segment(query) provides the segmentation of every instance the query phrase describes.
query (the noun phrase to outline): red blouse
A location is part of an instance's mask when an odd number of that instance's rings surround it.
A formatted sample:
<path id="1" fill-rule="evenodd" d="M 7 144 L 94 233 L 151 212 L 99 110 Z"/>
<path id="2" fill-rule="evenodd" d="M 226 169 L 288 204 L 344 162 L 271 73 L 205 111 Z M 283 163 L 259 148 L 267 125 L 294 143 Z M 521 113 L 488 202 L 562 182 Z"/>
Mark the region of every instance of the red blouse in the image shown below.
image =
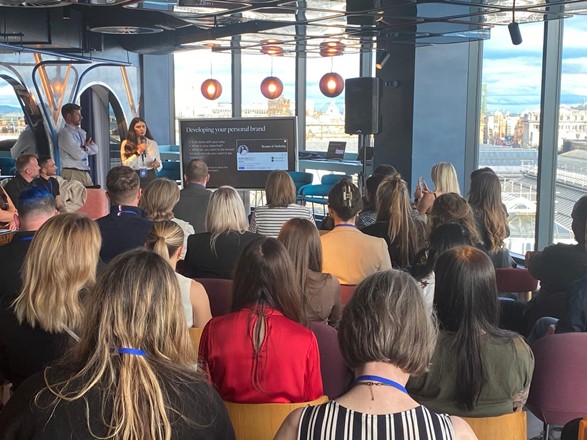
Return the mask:
<path id="1" fill-rule="evenodd" d="M 203 331 L 199 349 L 199 355 L 207 365 L 211 380 L 225 401 L 243 403 L 282 403 L 311 401 L 323 395 L 318 344 L 312 331 L 286 317 L 275 309 L 266 308 L 267 318 L 266 336 L 257 357 L 254 354 L 252 333 L 257 317 L 251 315 L 251 308 L 246 308 L 240 311 L 214 318 L 208 322 Z"/>

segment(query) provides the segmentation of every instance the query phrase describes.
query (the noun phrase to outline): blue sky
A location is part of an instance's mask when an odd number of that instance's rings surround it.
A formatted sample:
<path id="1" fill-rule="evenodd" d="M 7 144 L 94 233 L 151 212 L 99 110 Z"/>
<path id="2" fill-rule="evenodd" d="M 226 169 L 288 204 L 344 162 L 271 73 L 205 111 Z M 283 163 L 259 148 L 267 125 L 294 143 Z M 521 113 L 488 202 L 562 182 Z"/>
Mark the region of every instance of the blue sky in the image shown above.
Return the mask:
<path id="1" fill-rule="evenodd" d="M 541 71 L 543 36 L 543 23 L 531 23 L 519 25 L 524 40 L 520 46 L 512 46 L 507 28 L 499 25 L 492 29 L 491 39 L 484 42 L 484 58 L 482 82 L 487 86 L 487 111 L 499 110 L 519 113 L 525 110 L 538 110 L 540 103 Z M 564 21 L 564 33 L 561 93 L 561 104 L 566 105 L 583 104 L 587 96 L 587 47 L 584 42 L 587 41 L 587 16 L 576 16 Z"/>

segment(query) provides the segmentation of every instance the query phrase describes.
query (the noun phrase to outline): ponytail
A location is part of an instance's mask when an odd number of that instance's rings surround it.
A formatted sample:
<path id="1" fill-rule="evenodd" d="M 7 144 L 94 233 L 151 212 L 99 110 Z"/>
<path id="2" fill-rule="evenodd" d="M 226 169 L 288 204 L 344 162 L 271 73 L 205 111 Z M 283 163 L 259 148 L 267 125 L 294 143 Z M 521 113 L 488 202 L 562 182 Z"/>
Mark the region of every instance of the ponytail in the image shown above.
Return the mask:
<path id="1" fill-rule="evenodd" d="M 164 221 L 155 222 L 149 231 L 145 245 L 148 249 L 152 250 L 159 255 L 169 261 L 172 255 L 174 255 L 183 244 L 184 236 L 182 229 L 178 224 L 170 220 L 162 220 Z"/>

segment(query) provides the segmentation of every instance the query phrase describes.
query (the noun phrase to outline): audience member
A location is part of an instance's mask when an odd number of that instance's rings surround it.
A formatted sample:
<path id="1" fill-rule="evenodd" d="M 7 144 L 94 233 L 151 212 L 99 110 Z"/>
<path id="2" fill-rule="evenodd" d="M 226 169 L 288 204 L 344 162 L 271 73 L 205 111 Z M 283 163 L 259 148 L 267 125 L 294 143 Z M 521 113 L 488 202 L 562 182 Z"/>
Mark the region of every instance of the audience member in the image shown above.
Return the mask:
<path id="1" fill-rule="evenodd" d="M 185 275 L 194 278 L 211 278 L 232 279 L 234 268 L 243 249 L 259 235 L 248 231 L 248 223 L 243 201 L 235 189 L 229 186 L 222 186 L 212 194 L 207 211 L 206 222 L 206 232 L 191 235 L 188 239 L 188 247 L 185 259 Z"/>
<path id="2" fill-rule="evenodd" d="M 58 140 L 59 149 L 61 154 L 61 164 L 62 168 L 61 175 L 65 180 L 75 180 L 81 182 L 84 186 L 89 187 L 93 186 L 94 184 L 90 176 L 89 155 L 95 155 L 98 151 L 98 146 L 93 142 L 91 137 L 80 126 L 83 118 L 81 114 L 81 108 L 78 104 L 68 103 L 61 108 L 61 113 L 65 123 L 64 127 L 60 130 Z"/>
<path id="3" fill-rule="evenodd" d="M 226 409 L 218 395 L 206 382 L 204 375 L 195 366 L 197 361 L 181 311 L 178 284 L 171 267 L 160 256 L 145 250 L 134 250 L 118 257 L 102 273 L 95 287 L 87 297 L 88 304 L 80 341 L 59 363 L 32 377 L 21 385 L 0 416 L 0 431 L 11 438 L 41 438 L 51 440 L 77 438 L 89 439 L 102 438 L 123 439 L 230 440 L 235 438 Z"/>
<path id="4" fill-rule="evenodd" d="M 60 212 L 66 212 L 60 193 L 60 185 L 58 181 L 55 177 L 57 168 L 53 159 L 49 156 L 40 156 L 38 160 L 38 164 L 40 168 L 39 176 L 33 182 L 33 184 L 43 188 L 52 195 L 55 200 L 57 208 Z"/>
<path id="5" fill-rule="evenodd" d="M 173 209 L 180 197 L 180 191 L 176 182 L 166 178 L 158 178 L 149 183 L 142 193 L 139 203 L 139 207 L 145 211 L 149 220 L 153 221 L 170 220 L 176 223 L 182 229 L 184 238 L 180 259 L 184 259 L 186 254 L 188 237 L 195 233 L 194 229 L 188 222 L 174 217 Z"/>
<path id="6" fill-rule="evenodd" d="M 274 170 L 269 175 L 266 182 L 265 189 L 267 205 L 263 206 L 257 206 L 251 218 L 249 230 L 266 236 L 277 237 L 282 226 L 286 221 L 292 218 L 304 218 L 315 224 L 314 218 L 311 211 L 308 207 L 296 204 L 296 189 L 293 180 L 286 171 Z"/>
<path id="7" fill-rule="evenodd" d="M 435 267 L 436 278 L 435 283 L 434 304 L 441 330 L 429 371 L 421 377 L 409 379 L 408 388 L 410 394 L 419 402 L 434 410 L 467 417 L 490 417 L 508 414 L 524 405 L 527 398 L 534 365 L 534 358 L 530 349 L 519 335 L 498 328 L 499 314 L 499 305 L 494 268 L 488 256 L 482 251 L 472 247 L 451 248 L 438 257 Z"/>
<path id="8" fill-rule="evenodd" d="M 449 223 L 458 223 L 466 232 L 474 246 L 484 249 L 481 237 L 476 224 L 475 217 L 471 208 L 465 199 L 456 193 L 447 193 L 438 197 L 434 202 L 428 218 L 428 230 L 430 235 L 438 228 L 443 225 Z"/>
<path id="9" fill-rule="evenodd" d="M 78 334 L 85 319 L 83 301 L 87 294 L 87 289 L 94 284 L 100 246 L 100 234 L 95 222 L 84 215 L 75 213 L 65 213 L 48 219 L 38 230 L 25 257 L 22 269 L 22 289 L 16 298 L 9 296 L 2 297 L 0 327 L 0 370 L 16 389 L 26 377 L 40 371 L 62 355 L 70 345 L 78 341 Z"/>
<path id="10" fill-rule="evenodd" d="M 345 307 L 338 335 L 340 348 L 346 363 L 354 369 L 356 378 L 353 387 L 344 395 L 325 404 L 297 409 L 288 416 L 276 436 L 276 440 L 298 439 L 302 440 L 367 439 L 477 439 L 470 428 L 461 418 L 436 413 L 419 404 L 408 395 L 405 386 L 410 375 L 419 375 L 426 372 L 433 352 L 437 334 L 436 325 L 413 279 L 407 274 L 393 270 L 374 274 L 362 281 L 351 300 Z"/>
<path id="11" fill-rule="evenodd" d="M 107 192 L 111 205 L 111 210 L 109 214 L 97 220 L 102 237 L 102 248 L 100 252 L 101 259 L 106 263 L 117 255 L 134 248 L 143 247 L 150 229 L 153 223 L 146 218 L 146 213 L 138 205 L 141 194 L 138 175 L 130 168 L 125 166 L 119 166 L 111 169 L 107 176 Z"/>
<path id="12" fill-rule="evenodd" d="M 32 187 L 22 192 L 18 202 L 20 206 L 19 214 L 14 216 L 16 225 L 19 231 L 15 233 L 11 241 L 0 247 L 0 289 L 0 297 L 17 295 L 22 286 L 20 274 L 23 262 L 35 233 L 47 220 L 57 214 L 55 202 L 52 196 L 43 189 L 36 187 Z"/>
<path id="13" fill-rule="evenodd" d="M 206 189 L 206 185 L 210 177 L 207 165 L 203 160 L 195 159 L 190 161 L 186 168 L 184 176 L 185 186 L 180 192 L 180 197 L 178 202 L 173 209 L 175 216 L 191 224 L 196 233 L 201 233 L 206 232 L 206 215 L 209 202 L 212 192 Z"/>
<path id="14" fill-rule="evenodd" d="M 587 253 L 585 247 L 585 235 L 587 219 L 587 195 L 580 198 L 575 204 L 572 211 L 572 230 L 577 244 L 565 244 L 559 243 L 548 246 L 542 251 L 534 254 L 527 265 L 531 275 L 536 279 L 540 280 L 540 294 L 546 294 L 567 291 L 572 283 L 587 274 Z"/>
<path id="15" fill-rule="evenodd" d="M 377 190 L 380 184 L 386 176 L 381 174 L 374 174 L 367 179 L 366 184 L 366 191 L 363 200 L 363 208 L 357 217 L 356 225 L 359 230 L 376 222 L 377 208 L 376 198 Z"/>
<path id="16" fill-rule="evenodd" d="M 15 167 L 17 172 L 15 176 L 8 181 L 4 186 L 4 190 L 9 197 L 11 201 L 15 202 L 19 200 L 20 193 L 24 190 L 32 186 L 33 182 L 39 175 L 39 167 L 37 158 L 35 155 L 23 154 L 16 159 Z M 18 205 L 16 207 L 18 210 Z"/>
<path id="17" fill-rule="evenodd" d="M 185 277 L 179 273 L 175 273 L 179 284 L 181 301 L 186 321 L 188 327 L 203 327 L 211 318 L 210 303 L 204 286 L 200 283 Z M 146 244 L 146 248 L 153 250 L 167 260 L 175 271 L 182 250 L 184 239 L 182 230 L 179 225 L 169 220 L 164 220 L 154 223 L 148 234 Z"/>
<path id="18" fill-rule="evenodd" d="M 430 234 L 428 246 L 420 251 L 414 260 L 414 264 L 410 269 L 410 273 L 418 282 L 425 299 L 432 311 L 433 304 L 435 285 L 435 275 L 434 268 L 437 258 L 445 251 L 454 247 L 461 246 L 471 246 L 472 242 L 468 232 L 457 223 L 446 223 L 438 227 Z"/>
<path id="19" fill-rule="evenodd" d="M 233 286 L 232 313 L 212 319 L 205 327 L 201 338 L 199 354 L 206 364 L 212 381 L 225 401 L 247 403 L 269 403 L 302 402 L 316 399 L 323 394 L 318 346 L 313 332 L 301 324 L 306 324 L 301 294 L 295 275 L 293 265 L 283 245 L 275 238 L 261 237 L 250 243 L 243 251 L 237 264 Z"/>
<path id="20" fill-rule="evenodd" d="M 398 174 L 398 172 L 395 167 L 390 164 L 381 164 L 376 167 L 373 173 L 375 175 L 394 176 L 392 175 Z"/>
<path id="21" fill-rule="evenodd" d="M 145 188 L 148 184 L 156 178 L 156 172 L 161 170 L 163 167 L 157 143 L 154 139 L 145 121 L 142 118 L 136 117 L 131 120 L 126 138 L 122 142 L 120 148 L 120 153 L 122 165 L 128 166 L 137 172 L 139 176 L 141 188 Z"/>
<path id="22" fill-rule="evenodd" d="M 16 229 L 15 215 L 18 213 L 11 199 L 4 190 L 5 189 L 0 185 L 0 229 Z"/>
<path id="23" fill-rule="evenodd" d="M 16 142 L 14 144 L 10 149 L 10 153 L 11 157 L 15 159 L 24 154 L 30 154 L 34 155 L 37 151 L 37 143 L 36 136 L 34 131 L 27 121 L 27 125 L 23 131 L 19 135 Z"/>
<path id="24" fill-rule="evenodd" d="M 425 224 L 414 217 L 409 194 L 405 183 L 397 173 L 395 176 L 385 178 L 381 183 L 377 191 L 377 215 L 375 223 L 363 229 L 362 232 L 368 235 L 385 239 L 393 268 L 404 269 L 410 266 L 417 253 L 425 244 Z"/>
<path id="25" fill-rule="evenodd" d="M 460 195 L 460 189 L 455 168 L 451 163 L 445 162 L 436 163 L 432 168 L 431 175 L 432 181 L 435 187 L 433 191 L 424 190 L 418 185 L 414 194 L 417 208 L 420 214 L 428 214 L 435 199 L 444 193 L 455 193 Z"/>
<path id="26" fill-rule="evenodd" d="M 362 208 L 362 202 L 358 188 L 348 178 L 343 178 L 332 188 L 328 195 L 328 205 L 329 213 L 334 220 L 335 226 L 333 230 L 321 236 L 323 255 L 323 272 L 334 274 L 341 284 L 356 284 L 369 275 L 375 272 L 391 268 L 391 261 L 385 240 L 364 234 L 355 227 L 355 220 L 358 213 Z"/>
<path id="27" fill-rule="evenodd" d="M 565 305 L 564 312 L 560 319 L 549 317 L 542 317 L 535 322 L 527 339 L 530 346 L 538 339 L 546 335 L 557 333 L 587 332 L 587 275 L 571 284 L 565 296 Z"/>
<path id="28" fill-rule="evenodd" d="M 306 219 L 294 218 L 284 224 L 279 234 L 278 238 L 286 248 L 292 261 L 304 299 L 305 313 L 310 321 L 321 321 L 336 327 L 341 316 L 340 285 L 337 279 L 329 273 L 322 273 L 322 250 L 319 233 L 314 225 Z"/>
<path id="29" fill-rule="evenodd" d="M 509 236 L 510 232 L 508 222 L 508 215 L 505 207 L 502 202 L 501 195 L 501 185 L 498 177 L 493 173 L 486 172 L 479 173 L 472 179 L 469 197 L 469 203 L 475 216 L 476 223 L 485 247 L 495 267 L 500 268 L 510 268 L 515 265 L 509 253 L 509 251 L 504 245 L 504 240 Z"/>

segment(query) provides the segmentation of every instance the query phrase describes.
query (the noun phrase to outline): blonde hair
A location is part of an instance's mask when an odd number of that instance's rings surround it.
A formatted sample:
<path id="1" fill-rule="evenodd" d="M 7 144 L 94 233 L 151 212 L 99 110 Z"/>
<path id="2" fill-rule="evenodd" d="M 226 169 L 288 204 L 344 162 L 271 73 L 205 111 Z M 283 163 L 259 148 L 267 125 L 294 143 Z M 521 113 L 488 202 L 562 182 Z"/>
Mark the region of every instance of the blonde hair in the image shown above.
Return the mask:
<path id="1" fill-rule="evenodd" d="M 460 189 L 455 168 L 451 163 L 445 162 L 441 162 L 433 165 L 431 172 L 431 177 L 435 186 L 435 190 L 444 193 L 456 193 L 460 195 Z"/>
<path id="2" fill-rule="evenodd" d="M 286 171 L 278 170 L 274 170 L 268 175 L 265 188 L 267 204 L 270 208 L 281 207 L 287 207 L 288 205 L 296 203 L 296 190 L 295 185 L 290 175 Z"/>
<path id="3" fill-rule="evenodd" d="M 180 197 L 180 191 L 176 182 L 166 178 L 157 178 L 148 184 L 143 191 L 138 206 L 147 212 L 147 218 L 154 221 L 167 220 L 173 218 L 173 209 L 178 202 Z"/>
<path id="4" fill-rule="evenodd" d="M 212 251 L 215 252 L 215 242 L 219 235 L 226 232 L 231 232 L 244 233 L 248 228 L 248 222 L 243 202 L 237 191 L 233 187 L 227 186 L 222 186 L 215 191 L 211 196 L 208 207 L 206 218 L 206 229 L 211 234 L 210 243 Z"/>
<path id="5" fill-rule="evenodd" d="M 405 183 L 399 174 L 386 177 L 379 185 L 376 196 L 377 200 L 377 221 L 388 221 L 388 236 L 390 243 L 395 243 L 397 250 L 397 254 L 396 261 L 392 261 L 395 267 L 405 268 L 410 265 L 417 253 L 423 245 L 424 233 L 424 227 L 422 223 L 414 218 L 411 206 L 410 196 Z"/>
<path id="6" fill-rule="evenodd" d="M 13 304 L 15 315 L 20 323 L 26 322 L 33 328 L 38 327 L 48 332 L 59 333 L 71 329 L 79 328 L 82 322 L 84 313 L 80 295 L 83 291 L 94 284 L 101 245 L 101 236 L 97 224 L 85 215 L 74 213 L 64 213 L 49 219 L 36 233 L 24 260 L 22 272 L 23 285 L 20 293 Z"/>
<path id="7" fill-rule="evenodd" d="M 203 381 L 203 375 L 195 366 L 197 359 L 189 337 L 181 307 L 178 281 L 171 267 L 163 258 L 151 251 L 137 249 L 117 256 L 102 272 L 90 296 L 85 326 L 79 343 L 57 367 L 45 370 L 45 380 L 48 390 L 54 397 L 52 406 L 86 398 L 91 389 L 101 394 L 102 407 L 99 414 L 92 414 L 87 408 L 85 414 L 87 426 L 93 425 L 92 419 L 101 418 L 108 431 L 106 438 L 151 440 L 172 438 L 174 420 L 185 419 L 181 406 L 183 390 L 195 381 Z M 141 349 L 145 356 L 120 354 L 118 350 L 123 347 Z M 59 371 L 71 371 L 72 365 L 74 370 L 63 380 L 52 383 L 51 377 L 59 377 Z M 40 398 L 43 391 L 37 395 L 37 405 Z M 193 426 L 197 421 L 187 420 Z M 203 403 L 201 413 L 206 413 Z M 203 402 L 202 395 L 196 402 Z M 212 392 L 201 390 L 200 394 Z"/>
<path id="8" fill-rule="evenodd" d="M 176 253 L 179 248 L 183 245 L 184 235 L 183 231 L 178 224 L 170 220 L 163 220 L 154 223 L 147 235 L 147 240 L 145 244 L 146 248 L 152 250 L 159 255 L 169 261 L 171 256 Z"/>

